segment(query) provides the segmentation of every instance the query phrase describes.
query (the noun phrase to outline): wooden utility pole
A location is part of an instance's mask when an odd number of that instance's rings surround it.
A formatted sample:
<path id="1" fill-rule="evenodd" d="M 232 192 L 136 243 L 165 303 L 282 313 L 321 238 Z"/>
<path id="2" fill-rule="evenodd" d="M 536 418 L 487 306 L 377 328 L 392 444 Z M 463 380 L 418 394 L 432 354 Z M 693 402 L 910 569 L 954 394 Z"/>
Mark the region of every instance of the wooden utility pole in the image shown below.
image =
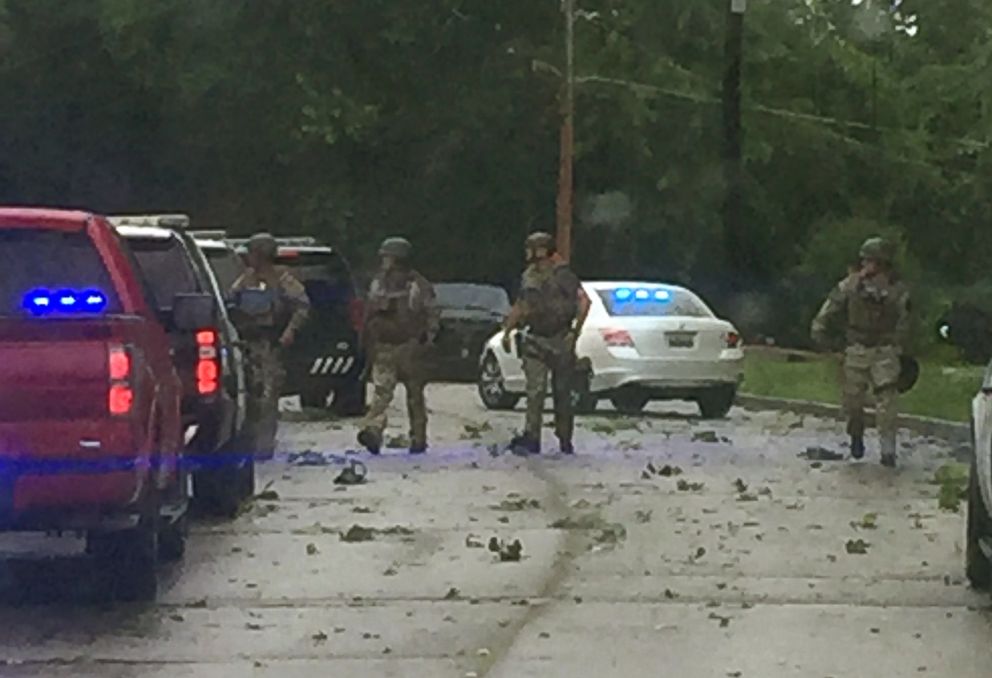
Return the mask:
<path id="1" fill-rule="evenodd" d="M 557 249 L 560 256 L 567 262 L 571 256 L 574 194 L 574 92 L 575 88 L 574 55 L 575 0 L 562 0 L 562 6 L 565 18 L 566 50 L 566 69 L 561 98 L 562 118 L 560 145 L 560 160 L 557 205 Z"/>
<path id="2" fill-rule="evenodd" d="M 751 272 L 750 249 L 742 219 L 743 185 L 741 88 L 743 53 L 743 31 L 746 0 L 727 0 L 728 4 L 725 50 L 725 69 L 723 85 L 724 167 L 724 177 L 726 189 L 723 211 L 725 252 L 734 284 L 740 284 L 742 275 Z"/>

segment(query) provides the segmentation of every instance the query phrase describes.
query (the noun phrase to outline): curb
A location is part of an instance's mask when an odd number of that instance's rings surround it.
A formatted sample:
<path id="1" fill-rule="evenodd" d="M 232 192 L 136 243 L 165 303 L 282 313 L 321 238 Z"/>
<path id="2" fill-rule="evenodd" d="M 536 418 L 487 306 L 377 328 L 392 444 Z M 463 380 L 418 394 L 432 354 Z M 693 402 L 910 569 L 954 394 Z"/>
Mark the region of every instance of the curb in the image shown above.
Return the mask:
<path id="1" fill-rule="evenodd" d="M 920 436 L 937 438 L 958 447 L 954 456 L 961 458 L 962 448 L 966 448 L 965 459 L 971 459 L 971 430 L 969 425 L 945 420 L 907 415 L 899 415 L 899 426 Z M 739 394 L 736 400 L 736 404 L 746 410 L 770 410 L 785 411 L 831 419 L 844 420 L 844 415 L 841 407 L 824 403 L 759 396 L 747 394 Z M 866 414 L 867 424 L 874 425 L 874 413 L 869 410 Z"/>

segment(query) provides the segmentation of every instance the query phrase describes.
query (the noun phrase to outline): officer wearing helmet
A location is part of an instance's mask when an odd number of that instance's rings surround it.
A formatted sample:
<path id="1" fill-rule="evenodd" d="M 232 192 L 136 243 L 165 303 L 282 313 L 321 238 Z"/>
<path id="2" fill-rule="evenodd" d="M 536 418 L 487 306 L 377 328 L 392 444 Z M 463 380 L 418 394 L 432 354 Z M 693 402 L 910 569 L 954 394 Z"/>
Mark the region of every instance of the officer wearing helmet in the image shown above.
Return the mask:
<path id="1" fill-rule="evenodd" d="M 519 343 L 526 381 L 527 409 L 524 433 L 513 440 L 514 451 L 530 454 L 540 453 L 541 448 L 542 416 L 549 372 L 551 373 L 555 418 L 555 429 L 561 453 L 574 454 L 573 438 L 574 420 L 572 393 L 576 378 L 575 344 L 589 310 L 590 303 L 582 288 L 579 280 L 564 261 L 557 257 L 554 238 L 546 232 L 535 232 L 527 238 L 525 248 L 527 266 L 522 277 L 519 297 L 506 320 L 502 341 L 504 350 L 510 352 L 512 348 L 512 331 L 526 329 L 527 340 Z"/>
<path id="2" fill-rule="evenodd" d="M 402 383 L 405 387 L 409 420 L 410 454 L 421 454 L 427 451 L 427 410 L 424 392 L 427 379 L 425 360 L 427 350 L 433 343 L 439 328 L 439 317 L 433 288 L 430 282 L 410 266 L 412 247 L 409 241 L 400 237 L 390 237 L 383 241 L 379 250 L 382 265 L 370 284 L 365 317 L 365 341 L 372 364 L 373 399 L 358 435 L 358 442 L 374 455 L 380 453 L 387 422 L 387 410 L 393 398 L 397 384 Z"/>
<path id="3" fill-rule="evenodd" d="M 236 306 L 233 316 L 245 345 L 248 386 L 247 416 L 257 454 L 271 457 L 275 448 L 275 439 L 278 422 L 278 400 L 285 376 L 279 351 L 292 346 L 300 329 L 307 321 L 310 305 L 304 286 L 288 271 L 275 265 L 278 251 L 276 239 L 268 233 L 257 233 L 248 240 L 246 257 L 248 269 L 233 283 L 230 296 Z"/>
<path id="4" fill-rule="evenodd" d="M 843 398 L 853 459 L 861 459 L 865 454 L 864 431 L 864 407 L 869 392 L 875 397 L 877 422 L 881 440 L 881 463 L 892 468 L 896 462 L 897 402 L 902 361 L 907 356 L 910 342 L 910 294 L 894 268 L 895 250 L 891 242 L 876 236 L 865 241 L 860 250 L 861 267 L 838 284 L 823 305 L 812 324 L 812 338 L 819 347 L 830 347 L 832 331 L 839 326 L 845 330 L 844 377 Z"/>

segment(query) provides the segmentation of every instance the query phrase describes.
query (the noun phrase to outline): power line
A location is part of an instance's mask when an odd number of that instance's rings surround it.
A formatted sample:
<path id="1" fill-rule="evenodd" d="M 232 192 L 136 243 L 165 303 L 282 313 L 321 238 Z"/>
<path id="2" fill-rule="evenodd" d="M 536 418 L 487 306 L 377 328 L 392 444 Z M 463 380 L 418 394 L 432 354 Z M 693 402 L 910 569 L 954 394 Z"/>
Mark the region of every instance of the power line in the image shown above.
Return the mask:
<path id="1" fill-rule="evenodd" d="M 954 142 L 973 150 L 984 150 L 992 147 L 992 143 L 965 137 L 943 137 L 929 132 L 902 128 L 882 126 L 874 126 L 864 123 L 827 116 L 805 113 L 758 104 L 745 105 L 745 110 L 797 121 L 810 122 L 832 127 L 840 127 L 853 130 L 872 132 L 880 131 L 884 132 L 905 133 L 921 132 L 936 140 Z M 579 84 L 589 83 L 614 85 L 638 92 L 664 96 L 694 103 L 708 105 L 722 105 L 721 99 L 714 97 L 695 94 L 627 80 L 598 76 L 584 76 L 576 79 Z M 850 139 L 864 144 L 858 140 Z"/>

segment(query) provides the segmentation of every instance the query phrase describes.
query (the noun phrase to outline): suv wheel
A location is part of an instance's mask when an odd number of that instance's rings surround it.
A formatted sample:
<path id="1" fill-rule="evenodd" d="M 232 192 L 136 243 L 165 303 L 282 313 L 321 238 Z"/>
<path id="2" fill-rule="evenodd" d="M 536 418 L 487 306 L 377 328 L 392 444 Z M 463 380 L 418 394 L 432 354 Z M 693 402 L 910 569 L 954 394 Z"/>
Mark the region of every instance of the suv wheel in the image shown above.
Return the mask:
<path id="1" fill-rule="evenodd" d="M 330 386 L 310 386 L 303 390 L 300 394 L 301 405 L 306 408 L 321 409 L 327 407 L 327 403 L 330 393 Z"/>
<path id="2" fill-rule="evenodd" d="M 722 386 L 711 389 L 699 397 L 697 401 L 703 418 L 708 419 L 721 419 L 726 417 L 733 405 L 736 395 L 736 388 L 732 386 Z"/>
<path id="3" fill-rule="evenodd" d="M 159 549 L 158 506 L 147 512 L 139 521 L 138 525 L 131 529 L 106 533 L 93 533 L 89 535 L 87 549 L 94 557 L 101 590 L 111 599 L 132 602 L 145 602 L 154 600 L 158 591 L 157 570 Z"/>
<path id="4" fill-rule="evenodd" d="M 591 392 L 591 374 L 589 368 L 579 367 L 575 375 L 575 385 L 572 391 L 572 401 L 573 411 L 577 414 L 582 415 L 586 415 L 594 413 L 599 403 L 599 397 Z"/>
<path id="5" fill-rule="evenodd" d="M 498 361 L 493 354 L 488 353 L 484 359 L 478 376 L 477 389 L 481 400 L 486 408 L 492 410 L 512 410 L 520 400 L 520 396 L 506 392 L 505 383 Z"/>
<path id="6" fill-rule="evenodd" d="M 242 435 L 235 438 L 210 457 L 211 464 L 193 473 L 194 500 L 199 509 L 211 515 L 228 518 L 236 516 L 243 501 L 253 494 L 254 484 L 254 462 L 255 446 L 247 441 L 248 435 Z"/>
<path id="7" fill-rule="evenodd" d="M 983 550 L 981 541 L 992 539 L 992 519 L 982 497 L 978 475 L 977 464 L 973 459 L 971 467 L 968 492 L 967 519 L 966 573 L 973 587 L 980 590 L 987 590 L 992 584 L 992 562 Z"/>
<path id="8" fill-rule="evenodd" d="M 357 417 L 365 415 L 366 405 L 366 396 L 367 388 L 365 379 L 355 379 L 339 386 L 335 392 L 334 399 L 331 406 L 334 413 L 340 416 L 349 417 Z"/>

